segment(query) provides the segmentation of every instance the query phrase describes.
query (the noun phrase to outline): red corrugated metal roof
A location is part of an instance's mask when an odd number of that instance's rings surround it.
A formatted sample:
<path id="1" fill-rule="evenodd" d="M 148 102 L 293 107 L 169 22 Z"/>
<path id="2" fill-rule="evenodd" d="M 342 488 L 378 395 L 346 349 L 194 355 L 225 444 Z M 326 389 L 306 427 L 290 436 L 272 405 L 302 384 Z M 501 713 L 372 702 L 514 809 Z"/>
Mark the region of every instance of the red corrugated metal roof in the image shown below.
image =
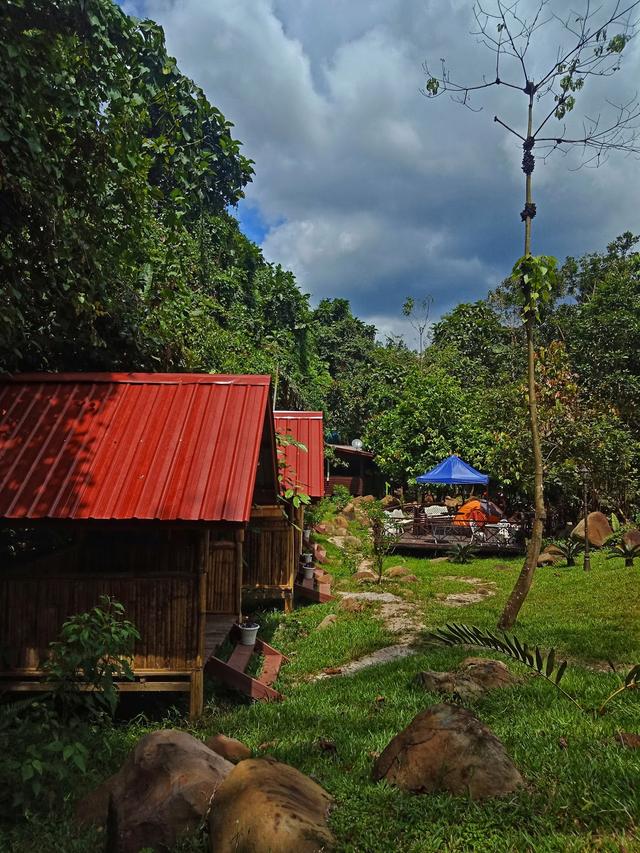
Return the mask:
<path id="1" fill-rule="evenodd" d="M 71 373 L 67 374 L 22 374 L 0 379 L 0 517 L 14 519 L 130 519 L 243 522 L 249 519 L 262 436 L 270 414 L 269 377 L 196 374 L 149 374 Z"/>
<path id="2" fill-rule="evenodd" d="M 292 444 L 285 447 L 285 460 L 284 485 L 287 486 L 287 480 L 292 481 L 311 497 L 320 498 L 324 496 L 324 453 L 323 412 L 289 411 L 274 411 L 275 431 L 282 435 L 288 434 L 307 448 L 306 452 Z"/>

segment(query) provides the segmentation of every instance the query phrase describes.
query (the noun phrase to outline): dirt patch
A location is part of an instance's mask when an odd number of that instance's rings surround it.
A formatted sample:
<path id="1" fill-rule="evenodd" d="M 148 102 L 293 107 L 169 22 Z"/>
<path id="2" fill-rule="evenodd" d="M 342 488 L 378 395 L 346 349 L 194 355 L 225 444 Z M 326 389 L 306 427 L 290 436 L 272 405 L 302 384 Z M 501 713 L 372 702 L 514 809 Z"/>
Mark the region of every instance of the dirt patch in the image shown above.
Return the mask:
<path id="1" fill-rule="evenodd" d="M 489 597 L 495 595 L 497 591 L 497 587 L 494 582 L 486 581 L 480 578 L 465 576 L 443 576 L 443 580 L 462 582 L 476 587 L 475 590 L 468 592 L 461 592 L 446 594 L 436 594 L 436 599 L 446 606 L 453 607 L 461 607 L 480 602 Z"/>

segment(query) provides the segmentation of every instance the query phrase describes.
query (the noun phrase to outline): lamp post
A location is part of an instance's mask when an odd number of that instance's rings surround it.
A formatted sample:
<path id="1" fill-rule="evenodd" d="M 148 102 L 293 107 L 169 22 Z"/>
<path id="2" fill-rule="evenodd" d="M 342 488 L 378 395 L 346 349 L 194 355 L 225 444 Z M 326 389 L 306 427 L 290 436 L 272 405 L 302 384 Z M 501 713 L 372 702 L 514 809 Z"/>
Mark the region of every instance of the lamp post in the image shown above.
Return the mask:
<path id="1" fill-rule="evenodd" d="M 585 549 L 584 554 L 583 571 L 591 571 L 590 556 L 590 547 L 588 527 L 588 486 L 589 470 L 585 464 L 578 469 L 583 481 L 583 504 L 584 526 Z"/>

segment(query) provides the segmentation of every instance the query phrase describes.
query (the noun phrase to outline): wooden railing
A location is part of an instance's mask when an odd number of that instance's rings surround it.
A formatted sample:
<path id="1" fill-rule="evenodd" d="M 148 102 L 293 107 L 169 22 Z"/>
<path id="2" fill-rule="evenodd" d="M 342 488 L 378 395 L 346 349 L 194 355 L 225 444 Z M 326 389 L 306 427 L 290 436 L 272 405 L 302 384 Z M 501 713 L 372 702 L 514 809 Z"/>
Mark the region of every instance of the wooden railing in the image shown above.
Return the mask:
<path id="1" fill-rule="evenodd" d="M 425 539 L 425 541 L 438 545 L 471 544 L 477 549 L 498 550 L 521 549 L 529 532 L 528 525 L 504 521 L 489 523 L 478 521 L 468 521 L 455 523 L 453 516 L 428 516 L 416 509 L 411 530 L 412 536 Z"/>

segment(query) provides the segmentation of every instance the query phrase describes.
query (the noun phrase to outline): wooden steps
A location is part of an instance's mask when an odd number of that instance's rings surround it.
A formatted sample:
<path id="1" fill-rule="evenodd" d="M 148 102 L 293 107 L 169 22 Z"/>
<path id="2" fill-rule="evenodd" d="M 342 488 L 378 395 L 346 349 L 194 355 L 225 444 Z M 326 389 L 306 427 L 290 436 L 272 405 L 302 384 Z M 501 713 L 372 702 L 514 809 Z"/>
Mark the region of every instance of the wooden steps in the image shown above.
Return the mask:
<path id="1" fill-rule="evenodd" d="M 280 693 L 271 686 L 276 681 L 281 665 L 289 659 L 277 650 L 258 638 L 254 646 L 236 644 L 228 660 L 224 661 L 214 656 L 209 659 L 205 667 L 205 673 L 210 676 L 256 700 L 269 701 L 278 701 L 284 698 Z M 246 671 L 254 653 L 264 656 L 264 662 L 260 674 L 256 677 L 248 675 Z"/>
<path id="2" fill-rule="evenodd" d="M 325 603 L 334 599 L 334 597 L 331 593 L 331 576 L 321 568 L 315 568 L 314 579 L 305 579 L 301 571 L 294 584 L 294 595 L 316 603 Z"/>

